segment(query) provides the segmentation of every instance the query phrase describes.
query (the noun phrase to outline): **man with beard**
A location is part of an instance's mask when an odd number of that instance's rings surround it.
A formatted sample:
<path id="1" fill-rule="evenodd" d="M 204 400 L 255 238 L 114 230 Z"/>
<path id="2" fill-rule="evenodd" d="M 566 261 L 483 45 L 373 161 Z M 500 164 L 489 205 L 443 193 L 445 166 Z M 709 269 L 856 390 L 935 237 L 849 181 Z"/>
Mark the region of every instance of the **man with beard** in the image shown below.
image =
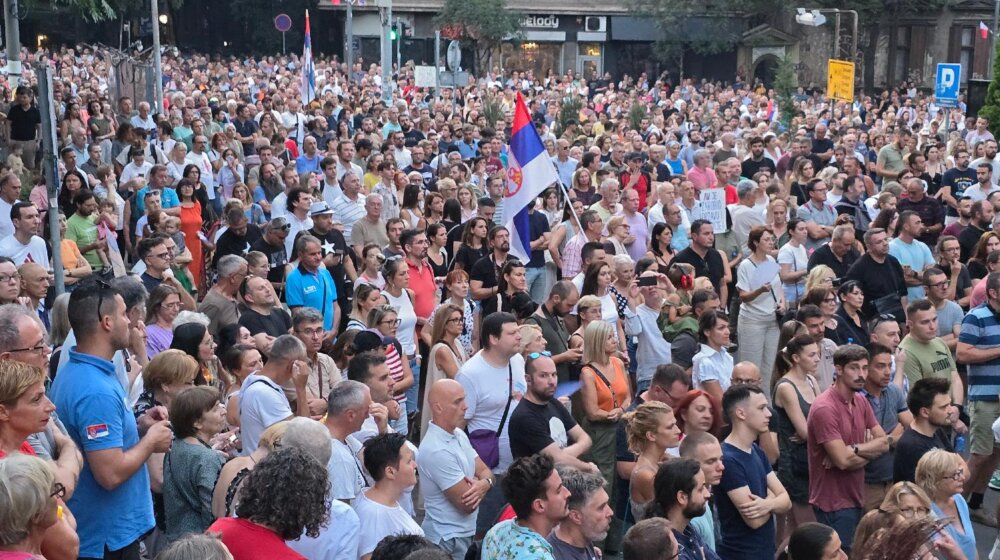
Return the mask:
<path id="1" fill-rule="evenodd" d="M 868 319 L 878 314 L 874 301 L 891 294 L 899 296 L 901 308 L 905 309 L 907 302 L 907 291 L 904 273 L 899 261 L 889 253 L 888 233 L 882 228 L 871 228 L 864 235 L 864 242 L 868 252 L 857 260 L 848 271 L 846 279 L 858 281 L 865 296 L 862 313 Z M 897 321 L 903 321 L 906 317 L 896 316 Z"/>
<path id="2" fill-rule="evenodd" d="M 952 236 L 957 238 L 960 234 L 971 222 L 972 214 L 971 210 L 972 202 L 970 198 L 962 196 L 958 201 L 957 210 L 958 220 L 946 226 L 942 232 L 942 235 Z"/>
<path id="3" fill-rule="evenodd" d="M 947 170 L 943 175 L 941 188 L 939 192 L 942 201 L 948 205 L 946 222 L 951 223 L 957 219 L 957 200 L 965 195 L 965 190 L 977 182 L 976 171 L 969 167 L 970 157 L 968 150 L 958 150 L 955 156 L 955 167 Z"/>
<path id="4" fill-rule="evenodd" d="M 604 479 L 598 474 L 582 472 L 568 467 L 559 467 L 559 473 L 570 496 L 567 501 L 568 515 L 546 539 L 552 547 L 553 558 L 557 560 L 574 560 L 586 558 L 596 558 L 598 554 L 595 549 L 593 543 L 603 541 L 608 534 L 613 513 L 609 503 L 610 498 L 605 488 Z"/>
<path id="5" fill-rule="evenodd" d="M 288 255 L 285 249 L 285 240 L 290 233 L 291 225 L 284 216 L 270 220 L 265 226 L 262 237 L 255 242 L 251 244 L 251 250 L 263 253 L 268 259 L 268 269 L 267 278 L 272 284 L 276 292 L 280 293 L 283 289 L 289 262 Z"/>
<path id="6" fill-rule="evenodd" d="M 236 255 L 245 258 L 251 247 L 261 236 L 260 229 L 255 225 L 249 223 L 243 209 L 234 207 L 228 210 L 225 217 L 227 225 L 226 231 L 221 234 L 216 244 L 216 250 L 212 262 L 213 268 L 217 267 L 220 258 L 229 255 Z"/>
<path id="7" fill-rule="evenodd" d="M 976 244 L 982 235 L 991 229 L 994 215 L 993 207 L 991 203 L 985 200 L 972 202 L 970 209 L 971 216 L 969 225 L 959 233 L 958 237 L 961 249 L 961 262 L 968 262 L 971 257 Z"/>
<path id="8" fill-rule="evenodd" d="M 842 183 L 843 197 L 834 205 L 838 215 L 849 215 L 852 219 L 857 235 L 861 237 L 869 227 L 871 222 L 867 209 L 863 206 L 864 192 L 864 184 L 856 177 L 848 177 Z"/>
<path id="9" fill-rule="evenodd" d="M 595 464 L 578 459 L 591 448 L 591 439 L 560 401 L 554 398 L 557 382 L 556 365 L 551 357 L 539 354 L 536 358 L 529 355 L 525 363 L 525 376 L 527 391 L 511 413 L 509 430 L 519 435 L 511 441 L 511 451 L 514 458 L 542 453 L 552 458 L 558 466 L 564 465 L 587 472 L 600 474 Z"/>
<path id="10" fill-rule="evenodd" d="M 655 502 L 663 516 L 668 519 L 679 550 L 676 560 L 719 560 L 719 556 L 707 546 L 701 536 L 690 523 L 705 513 L 712 492 L 699 462 L 693 459 L 681 458 L 668 461 L 662 464 L 657 471 L 654 484 L 655 492 Z"/>
<path id="11" fill-rule="evenodd" d="M 546 348 L 552 355 L 551 359 L 555 362 L 558 374 L 559 382 L 570 381 L 570 366 L 579 362 L 582 356 L 582 348 L 568 349 L 569 334 L 564 319 L 576 305 L 579 299 L 579 292 L 570 280 L 560 280 L 554 284 L 548 297 L 525 322 L 538 325 L 546 342 Z"/>
<path id="12" fill-rule="evenodd" d="M 861 346 L 850 344 L 838 348 L 834 354 L 836 377 L 833 385 L 813 401 L 807 420 L 807 447 L 809 462 L 809 499 L 818 521 L 831 527 L 839 534 L 844 552 L 850 552 L 856 527 L 863 513 L 864 497 L 864 467 L 889 450 L 895 438 L 886 435 L 861 392 L 864 388 L 868 364 L 868 352 Z"/>
<path id="13" fill-rule="evenodd" d="M 727 559 L 749 559 L 770 560 L 776 551 L 774 514 L 784 513 L 791 509 L 791 501 L 776 473 L 771 468 L 765 453 L 756 443 L 759 436 L 768 431 L 771 414 L 767 399 L 758 387 L 746 383 L 730 387 L 723 396 L 722 408 L 733 429 L 722 445 L 724 469 L 717 490 L 717 505 L 721 530 L 721 540 L 717 545 L 718 554 Z"/>
<path id="14" fill-rule="evenodd" d="M 907 426 L 914 420 L 907 408 L 906 397 L 901 388 L 891 382 L 892 349 L 880 344 L 871 344 L 868 349 L 870 354 L 867 374 L 863 393 L 883 430 L 898 442 Z M 896 450 L 891 446 L 889 451 L 865 466 L 865 512 L 878 508 L 881 504 L 889 488 L 893 483 L 893 464 Z"/>
<path id="15" fill-rule="evenodd" d="M 496 296 L 498 292 L 498 280 L 499 272 L 507 261 L 510 248 L 510 234 L 505 226 L 495 226 L 490 230 L 488 237 L 491 249 L 491 253 L 481 258 L 474 263 L 470 272 L 470 292 L 473 299 L 481 301 Z"/>
<path id="16" fill-rule="evenodd" d="M 260 205 L 264 212 L 265 216 L 269 219 L 271 218 L 272 201 L 285 190 L 278 178 L 276 166 L 272 162 L 266 161 L 260 165 L 259 174 L 259 183 L 254 191 L 254 201 Z"/>
<path id="17" fill-rule="evenodd" d="M 741 163 L 741 177 L 751 178 L 761 171 L 769 171 L 773 177 L 777 170 L 773 161 L 764 156 L 764 142 L 762 138 L 756 136 L 749 139 L 748 143 L 751 153 L 749 157 Z"/>
<path id="18" fill-rule="evenodd" d="M 239 321 L 240 325 L 248 329 L 255 342 L 256 347 L 265 355 L 269 354 L 274 339 L 284 334 L 288 334 L 292 326 L 291 319 L 287 311 L 278 304 L 274 291 L 266 279 L 258 276 L 250 276 L 240 285 L 240 293 L 245 305 L 242 309 Z"/>
<path id="19" fill-rule="evenodd" d="M 310 210 L 310 217 L 313 223 L 313 227 L 305 232 L 300 232 L 298 236 L 311 235 L 319 240 L 322 252 L 323 263 L 332 276 L 337 290 L 338 301 L 342 318 L 349 314 L 348 308 L 349 302 L 346 286 L 346 279 L 355 280 L 356 274 L 353 262 L 347 255 L 348 247 L 345 239 L 342 233 L 334 227 L 333 211 L 325 201 L 312 203 Z M 294 261 L 298 255 L 292 255 Z"/>
<path id="20" fill-rule="evenodd" d="M 931 449 L 938 448 L 953 452 L 950 439 L 944 431 L 953 424 L 951 419 L 955 410 L 951 403 L 949 380 L 937 378 L 926 378 L 918 381 L 912 386 L 907 396 L 907 407 L 912 417 L 912 421 L 899 438 L 893 460 L 893 482 L 914 481 L 916 465 L 921 457 Z"/>
<path id="21" fill-rule="evenodd" d="M 944 207 L 936 197 L 928 196 L 924 189 L 924 181 L 918 178 L 913 178 L 905 181 L 905 187 L 908 197 L 900 200 L 897 204 L 897 211 L 901 213 L 907 211 L 916 212 L 920 217 L 924 225 L 924 231 L 916 238 L 921 242 L 931 247 L 936 244 L 940 233 L 944 228 L 945 211 Z"/>
<path id="22" fill-rule="evenodd" d="M 684 437 L 679 448 L 680 457 L 687 459 L 693 459 L 699 462 L 707 485 L 711 487 L 718 486 L 721 482 L 725 467 L 721 445 L 715 436 L 707 432 L 694 432 Z M 692 525 L 712 551 L 716 551 L 717 535 L 718 530 L 715 521 L 718 514 L 710 503 L 702 516 L 691 520 Z"/>

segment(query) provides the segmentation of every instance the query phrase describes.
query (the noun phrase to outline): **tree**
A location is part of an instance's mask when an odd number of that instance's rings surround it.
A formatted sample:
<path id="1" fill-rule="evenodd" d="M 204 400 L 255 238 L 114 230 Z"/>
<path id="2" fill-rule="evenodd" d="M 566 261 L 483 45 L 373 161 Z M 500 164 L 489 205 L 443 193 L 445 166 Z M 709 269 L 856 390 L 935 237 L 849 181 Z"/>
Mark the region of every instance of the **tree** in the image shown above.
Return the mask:
<path id="1" fill-rule="evenodd" d="M 993 64 L 993 77 L 989 86 L 984 104 L 980 109 L 977 116 L 981 116 L 989 119 L 989 129 L 996 136 L 1000 136 L 1000 57 L 995 54 Z M 1000 48 L 996 50 L 1000 53 Z"/>
<path id="2" fill-rule="evenodd" d="M 777 101 L 777 109 L 779 113 L 780 121 L 786 129 L 789 126 L 796 110 L 794 98 L 798 84 L 794 65 L 789 58 L 786 56 L 779 59 L 773 86 L 776 93 Z"/>
<path id="3" fill-rule="evenodd" d="M 507 9 L 506 0 L 445 0 L 444 7 L 435 19 L 435 23 L 443 28 L 447 28 L 475 52 L 475 70 L 481 73 L 487 68 L 492 54 L 506 40 L 520 37 L 522 15 Z"/>

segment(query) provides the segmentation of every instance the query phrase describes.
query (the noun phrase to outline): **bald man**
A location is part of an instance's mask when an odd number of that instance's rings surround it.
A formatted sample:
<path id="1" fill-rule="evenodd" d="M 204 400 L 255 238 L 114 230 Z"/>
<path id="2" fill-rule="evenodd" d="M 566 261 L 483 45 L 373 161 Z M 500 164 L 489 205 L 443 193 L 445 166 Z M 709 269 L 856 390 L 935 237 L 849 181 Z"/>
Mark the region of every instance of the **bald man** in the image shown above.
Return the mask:
<path id="1" fill-rule="evenodd" d="M 428 397 L 432 418 L 420 444 L 417 462 L 421 478 L 426 512 L 422 527 L 427 538 L 447 552 L 455 560 L 463 560 L 474 536 L 479 503 L 495 483 L 491 470 L 479 457 L 461 428 L 467 408 L 463 386 L 451 379 L 441 379 L 430 386 Z"/>
<path id="2" fill-rule="evenodd" d="M 48 271 L 42 266 L 33 262 L 27 262 L 18 269 L 21 280 L 21 298 L 27 298 L 25 305 L 36 312 L 47 331 L 50 327 L 48 311 L 45 307 L 44 303 L 50 284 Z"/>

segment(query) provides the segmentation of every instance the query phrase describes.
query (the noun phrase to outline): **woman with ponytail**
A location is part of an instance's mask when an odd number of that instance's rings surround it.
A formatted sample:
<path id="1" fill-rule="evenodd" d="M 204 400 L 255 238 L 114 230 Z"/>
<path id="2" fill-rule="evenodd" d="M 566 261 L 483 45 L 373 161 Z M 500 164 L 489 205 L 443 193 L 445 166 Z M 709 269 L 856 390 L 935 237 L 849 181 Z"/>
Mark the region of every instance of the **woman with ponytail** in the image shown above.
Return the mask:
<path id="1" fill-rule="evenodd" d="M 847 555 L 841 550 L 841 540 L 835 531 L 828 526 L 819 523 L 811 522 L 802 525 L 796 529 L 789 540 L 788 545 L 777 557 L 778 560 L 847 560 Z"/>
<path id="2" fill-rule="evenodd" d="M 667 449 L 679 446 L 681 432 L 670 406 L 658 401 L 647 401 L 623 416 L 626 429 L 628 447 L 637 457 L 629 479 L 629 507 L 634 521 L 644 520 L 653 504 L 655 475 Z"/>
<path id="3" fill-rule="evenodd" d="M 771 381 L 772 402 L 777 417 L 779 452 L 776 471 L 779 479 L 788 491 L 792 504 L 792 509 L 780 518 L 777 542 L 782 543 L 798 525 L 816 520 L 809 503 L 809 471 L 807 447 L 807 417 L 812 403 L 819 394 L 819 385 L 814 375 L 819 363 L 819 350 L 814 338 L 801 334 L 793 337 L 778 352 Z"/>

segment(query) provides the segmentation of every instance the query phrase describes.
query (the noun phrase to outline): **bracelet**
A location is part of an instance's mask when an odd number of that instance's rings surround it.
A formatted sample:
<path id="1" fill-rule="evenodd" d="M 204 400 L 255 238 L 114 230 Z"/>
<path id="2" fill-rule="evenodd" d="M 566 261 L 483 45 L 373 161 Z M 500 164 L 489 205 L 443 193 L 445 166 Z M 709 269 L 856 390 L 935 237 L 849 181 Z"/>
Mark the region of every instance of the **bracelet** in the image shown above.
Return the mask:
<path id="1" fill-rule="evenodd" d="M 494 487 L 495 481 L 494 483 L 494 478 L 491 476 L 487 478 L 486 479 L 491 489 Z"/>

